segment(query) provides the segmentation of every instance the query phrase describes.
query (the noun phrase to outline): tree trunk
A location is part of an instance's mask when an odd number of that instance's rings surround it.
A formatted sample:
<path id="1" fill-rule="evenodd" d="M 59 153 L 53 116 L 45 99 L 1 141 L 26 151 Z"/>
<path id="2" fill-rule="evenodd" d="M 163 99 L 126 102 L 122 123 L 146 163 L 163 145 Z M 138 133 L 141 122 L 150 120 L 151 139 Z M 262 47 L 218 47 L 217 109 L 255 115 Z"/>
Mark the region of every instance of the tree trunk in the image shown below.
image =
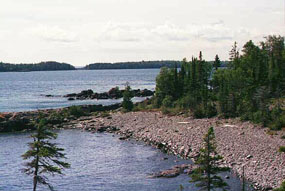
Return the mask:
<path id="1" fill-rule="evenodd" d="M 37 145 L 37 151 L 36 162 L 35 167 L 34 178 L 33 182 L 34 188 L 33 186 L 33 191 L 36 191 L 38 180 L 38 170 L 39 164 L 38 166 L 39 160 L 39 156 L 38 155 L 39 151 L 39 147 Z"/>
<path id="2" fill-rule="evenodd" d="M 210 175 L 211 175 L 210 168 L 210 160 L 209 162 L 210 156 L 210 149 L 209 151 L 210 147 L 210 140 L 209 136 L 210 136 L 208 133 L 207 148 L 207 176 L 208 180 L 207 183 L 208 183 L 207 187 L 208 191 L 210 191 L 211 184 L 211 180 Z"/>

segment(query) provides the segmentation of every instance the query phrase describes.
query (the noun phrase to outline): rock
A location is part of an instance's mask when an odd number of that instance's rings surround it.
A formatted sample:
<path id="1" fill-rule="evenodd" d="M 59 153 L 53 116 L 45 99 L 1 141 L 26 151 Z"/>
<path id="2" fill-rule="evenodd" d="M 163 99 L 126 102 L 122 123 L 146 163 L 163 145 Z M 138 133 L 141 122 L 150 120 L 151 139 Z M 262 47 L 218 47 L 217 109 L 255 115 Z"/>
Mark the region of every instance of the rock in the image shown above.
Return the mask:
<path id="1" fill-rule="evenodd" d="M 250 159 L 254 157 L 251 155 L 249 155 L 245 158 Z"/>
<path id="2" fill-rule="evenodd" d="M 74 101 L 76 99 L 72 97 L 70 97 L 69 96 L 68 101 Z"/>
<path id="3" fill-rule="evenodd" d="M 170 169 L 158 172 L 159 173 L 155 173 L 151 175 L 150 174 L 150 178 L 173 178 L 179 176 L 181 174 L 185 173 L 189 173 L 190 169 L 191 169 L 192 172 L 192 165 L 188 165 L 188 164 L 186 165 L 177 165 L 173 167 Z"/>
<path id="4" fill-rule="evenodd" d="M 230 177 L 229 176 L 225 176 L 225 179 L 230 179 Z"/>
<path id="5" fill-rule="evenodd" d="M 78 100 L 93 99 L 118 99 L 123 97 L 123 94 L 124 90 L 119 90 L 116 86 L 115 88 L 111 88 L 108 92 L 98 93 L 94 93 L 91 89 L 87 90 L 84 90 L 77 94 L 75 93 L 65 95 L 62 97 L 73 98 Z M 145 89 L 143 90 L 138 89 L 136 90 L 132 90 L 133 95 L 136 97 L 146 97 L 153 96 L 154 94 L 154 92 L 150 90 Z M 71 101 L 74 99 L 68 99 Z"/>
<path id="6" fill-rule="evenodd" d="M 119 140 L 126 140 L 130 138 L 130 136 L 123 136 L 125 137 L 120 137 Z"/>
<path id="7" fill-rule="evenodd" d="M 76 97 L 78 95 L 75 93 L 70 94 L 64 95 L 64 97 Z"/>

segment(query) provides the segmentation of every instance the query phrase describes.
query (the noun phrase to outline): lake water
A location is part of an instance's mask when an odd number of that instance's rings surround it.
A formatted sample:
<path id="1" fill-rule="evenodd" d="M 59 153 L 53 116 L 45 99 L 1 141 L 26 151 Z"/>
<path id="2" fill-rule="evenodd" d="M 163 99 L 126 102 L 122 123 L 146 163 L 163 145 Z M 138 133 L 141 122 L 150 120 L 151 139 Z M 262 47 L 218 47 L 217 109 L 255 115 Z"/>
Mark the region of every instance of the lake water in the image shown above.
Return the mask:
<path id="1" fill-rule="evenodd" d="M 139 142 L 131 141 L 120 141 L 118 137 L 111 134 L 94 134 L 78 130 L 63 130 L 59 132 L 59 136 L 56 142 L 65 149 L 67 160 L 71 165 L 71 168 L 64 170 L 64 176 L 59 176 L 49 177 L 51 184 L 59 191 L 136 191 L 172 191 L 179 190 L 179 185 L 182 184 L 186 190 L 194 191 L 199 190 L 193 185 L 188 182 L 190 178 L 186 175 L 181 175 L 175 178 L 167 179 L 160 178 L 156 179 L 148 178 L 148 174 L 153 173 L 170 168 L 175 165 L 190 163 L 192 161 L 179 159 L 176 157 L 167 155 L 156 149 Z M 24 174 L 21 171 L 24 162 L 20 156 L 28 149 L 27 143 L 32 141 L 28 133 L 20 133 L 16 134 L 0 134 L 0 191 L 32 191 L 32 177 Z M 230 174 L 231 178 L 228 181 L 233 191 L 241 190 L 239 179 Z M 38 191 L 49 190 L 41 186 Z"/>
<path id="2" fill-rule="evenodd" d="M 129 70 L 89 70 L 67 71 L 56 71 L 24 72 L 0 72 L 0 112 L 36 110 L 38 109 L 55 108 L 64 107 L 72 105 L 91 104 L 101 104 L 106 105 L 119 102 L 122 100 L 86 100 L 82 101 L 78 100 L 74 101 L 67 101 L 67 99 L 62 97 L 56 97 L 48 98 L 43 95 L 56 95 L 60 96 L 71 93 L 78 93 L 84 90 L 91 89 L 96 92 L 103 92 L 107 91 L 113 87 L 118 86 L 122 89 L 128 81 L 133 89 L 142 89 L 146 88 L 151 90 L 155 90 L 155 79 L 160 69 L 131 69 Z"/>
<path id="3" fill-rule="evenodd" d="M 144 144 L 132 141 L 120 141 L 117 137 L 110 134 L 94 134 L 77 130 L 65 130 L 59 132 L 59 136 L 57 140 L 61 147 L 66 149 L 68 160 L 72 167 L 64 171 L 66 175 L 61 177 L 57 176 L 48 178 L 58 191 L 89 191 L 93 190 L 116 191 L 172 191 L 179 190 L 179 185 L 182 184 L 186 190 L 194 191 L 199 190 L 194 185 L 189 183 L 189 177 L 185 174 L 172 179 L 151 179 L 147 178 L 148 174 L 167 169 L 178 164 L 190 163 L 190 161 L 181 160 L 176 157 L 167 155 L 158 150 Z M 67 101 L 67 99 L 60 96 L 70 93 L 77 93 L 87 89 L 91 89 L 96 92 L 104 92 L 115 86 L 123 88 L 125 83 L 128 81 L 133 89 L 146 89 L 155 90 L 155 79 L 160 69 L 142 69 L 140 70 L 100 70 L 88 71 L 84 70 L 76 71 L 29 72 L 15 73 L 0 73 L 0 112 L 15 111 L 22 111 L 51 108 L 58 108 L 72 105 L 89 104 L 102 104 L 106 105 L 122 101 L 120 100 L 101 100 Z M 32 178 L 20 172 L 24 162 L 20 156 L 28 149 L 27 143 L 31 141 L 28 133 L 17 133 L 15 134 L 0 134 L 0 191 L 30 191 L 32 188 Z M 241 190 L 241 185 L 239 179 L 233 175 L 229 173 L 221 175 L 223 176 L 228 175 L 232 178 L 226 181 L 231 185 L 231 191 Z M 49 94 L 59 96 L 50 98 L 43 96 Z M 47 190 L 47 188 L 43 187 L 38 190 Z M 163 160 L 163 158 L 168 158 L 168 160 Z"/>

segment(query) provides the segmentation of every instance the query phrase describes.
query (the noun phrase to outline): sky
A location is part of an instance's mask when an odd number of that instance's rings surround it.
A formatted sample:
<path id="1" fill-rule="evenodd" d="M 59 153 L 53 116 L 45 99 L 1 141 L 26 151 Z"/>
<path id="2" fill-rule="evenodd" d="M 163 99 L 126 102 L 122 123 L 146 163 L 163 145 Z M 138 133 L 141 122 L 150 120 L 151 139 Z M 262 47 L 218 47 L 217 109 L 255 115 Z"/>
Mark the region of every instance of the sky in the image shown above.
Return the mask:
<path id="1" fill-rule="evenodd" d="M 150 60 L 181 60 L 185 57 L 189 59 L 193 56 L 197 56 L 201 50 L 206 60 L 213 60 L 217 53 L 223 61 L 229 58 L 228 53 L 235 41 L 237 41 L 240 49 L 245 42 L 252 39 L 257 45 L 266 36 L 275 34 L 285 36 L 285 0 L 172 0 L 0 0 L 0 61 L 11 63 L 35 63 L 43 61 L 55 61 L 69 63 L 75 66 L 83 66 L 90 63 L 101 62 L 135 61 Z"/>

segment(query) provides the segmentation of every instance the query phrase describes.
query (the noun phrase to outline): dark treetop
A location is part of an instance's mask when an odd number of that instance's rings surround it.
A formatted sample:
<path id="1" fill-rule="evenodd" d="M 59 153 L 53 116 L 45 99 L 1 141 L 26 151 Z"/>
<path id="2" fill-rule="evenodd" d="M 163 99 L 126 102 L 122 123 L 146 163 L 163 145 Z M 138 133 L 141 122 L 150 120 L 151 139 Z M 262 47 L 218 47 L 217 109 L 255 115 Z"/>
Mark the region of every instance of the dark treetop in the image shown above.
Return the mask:
<path id="1" fill-rule="evenodd" d="M 37 71 L 47 71 L 66 70 L 75 70 L 75 67 L 69 64 L 64 63 L 60 63 L 53 61 L 49 61 L 47 62 L 43 62 L 36 64 L 12 64 L 4 63 L 0 62 L 0 72 L 20 72 Z"/>

